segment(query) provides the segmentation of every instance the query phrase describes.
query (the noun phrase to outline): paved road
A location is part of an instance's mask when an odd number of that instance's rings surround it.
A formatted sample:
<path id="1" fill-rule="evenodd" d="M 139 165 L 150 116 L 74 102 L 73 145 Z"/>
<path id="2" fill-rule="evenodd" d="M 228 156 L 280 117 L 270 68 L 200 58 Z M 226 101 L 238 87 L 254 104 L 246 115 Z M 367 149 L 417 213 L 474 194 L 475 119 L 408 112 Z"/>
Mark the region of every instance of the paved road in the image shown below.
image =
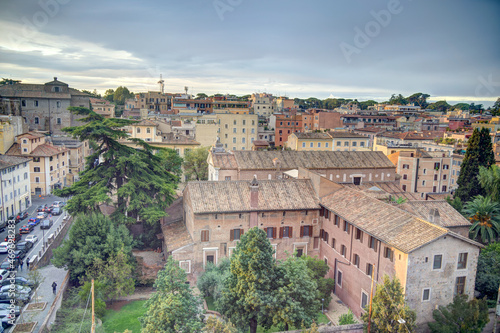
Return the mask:
<path id="1" fill-rule="evenodd" d="M 27 235 L 34 235 L 38 236 L 38 240 L 33 247 L 28 253 L 24 260 L 38 254 L 42 247 L 42 240 L 44 237 L 46 242 L 48 237 L 62 222 L 62 220 L 66 213 L 64 211 L 61 215 L 57 216 L 52 216 L 53 224 L 51 228 L 42 230 L 39 223 L 29 234 L 21 234 L 24 241 Z M 29 218 L 36 217 L 37 213 L 36 210 L 38 206 L 46 204 L 49 206 L 55 201 L 65 201 L 65 199 L 61 198 L 52 195 L 40 197 L 32 197 L 32 206 L 27 209 L 29 216 L 25 219 L 16 224 L 16 232 L 19 232 L 19 228 L 24 225 L 28 223 Z M 3 241 L 7 235 L 8 231 L 6 230 L 0 233 L 0 240 Z M 0 254 L 0 263 L 6 259 L 7 254 Z"/>

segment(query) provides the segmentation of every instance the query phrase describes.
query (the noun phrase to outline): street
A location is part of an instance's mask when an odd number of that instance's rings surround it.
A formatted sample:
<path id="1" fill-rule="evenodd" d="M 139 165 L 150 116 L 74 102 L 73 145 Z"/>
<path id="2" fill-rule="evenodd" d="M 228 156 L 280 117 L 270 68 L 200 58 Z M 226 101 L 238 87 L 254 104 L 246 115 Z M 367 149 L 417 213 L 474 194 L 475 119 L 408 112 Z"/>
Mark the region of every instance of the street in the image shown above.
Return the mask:
<path id="1" fill-rule="evenodd" d="M 34 245 L 33 247 L 28 253 L 24 259 L 24 263 L 29 258 L 33 256 L 38 254 L 42 247 L 43 238 L 45 238 L 46 243 L 48 237 L 62 222 L 63 217 L 67 214 L 64 210 L 60 215 L 56 216 L 52 216 L 53 224 L 50 229 L 45 229 L 43 230 L 40 228 L 41 224 L 40 222 L 30 233 L 25 234 L 21 234 L 22 238 L 21 242 L 24 241 L 28 235 L 35 235 L 38 237 L 38 241 Z M 16 224 L 16 233 L 19 233 L 19 228 L 26 224 L 29 222 L 29 218 L 36 217 L 37 213 L 36 210 L 38 206 L 46 204 L 49 206 L 55 201 L 67 201 L 63 198 L 60 198 L 53 195 L 47 195 L 49 196 L 36 197 L 32 197 L 32 205 L 27 209 L 29 216 L 25 219 Z M 8 231 L 7 227 L 6 230 L 0 233 L 0 240 L 3 241 L 7 235 Z M 7 254 L 0 254 L 0 263 L 6 260 Z"/>

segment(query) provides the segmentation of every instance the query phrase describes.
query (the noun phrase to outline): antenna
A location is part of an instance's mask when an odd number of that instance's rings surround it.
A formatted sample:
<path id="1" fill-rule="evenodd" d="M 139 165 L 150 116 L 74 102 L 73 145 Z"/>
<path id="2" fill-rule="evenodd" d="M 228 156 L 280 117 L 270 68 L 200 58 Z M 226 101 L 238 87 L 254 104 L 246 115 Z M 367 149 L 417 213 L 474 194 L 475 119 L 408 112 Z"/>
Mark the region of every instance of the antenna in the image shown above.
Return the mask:
<path id="1" fill-rule="evenodd" d="M 188 86 L 185 86 L 184 89 L 187 96 L 188 93 Z"/>
<path id="2" fill-rule="evenodd" d="M 162 78 L 162 74 L 160 74 L 160 81 L 158 81 L 158 84 L 160 84 L 160 90 L 163 95 L 164 93 L 164 80 Z"/>

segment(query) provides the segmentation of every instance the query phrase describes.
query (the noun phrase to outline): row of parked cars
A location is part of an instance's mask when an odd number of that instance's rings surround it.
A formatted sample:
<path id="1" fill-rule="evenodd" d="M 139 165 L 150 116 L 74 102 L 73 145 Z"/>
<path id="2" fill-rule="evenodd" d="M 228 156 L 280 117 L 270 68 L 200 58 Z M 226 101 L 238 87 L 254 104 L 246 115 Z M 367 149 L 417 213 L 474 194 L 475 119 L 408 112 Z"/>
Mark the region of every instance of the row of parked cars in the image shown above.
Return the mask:
<path id="1" fill-rule="evenodd" d="M 1 324 L 0 332 L 3 332 L 3 329 L 11 326 L 11 320 L 20 316 L 22 306 L 29 302 L 31 295 L 36 288 L 34 281 L 18 276 L 12 278 L 9 271 L 4 269 L 0 269 L 0 318 Z M 10 307 L 11 299 L 15 299 L 14 308 Z"/>

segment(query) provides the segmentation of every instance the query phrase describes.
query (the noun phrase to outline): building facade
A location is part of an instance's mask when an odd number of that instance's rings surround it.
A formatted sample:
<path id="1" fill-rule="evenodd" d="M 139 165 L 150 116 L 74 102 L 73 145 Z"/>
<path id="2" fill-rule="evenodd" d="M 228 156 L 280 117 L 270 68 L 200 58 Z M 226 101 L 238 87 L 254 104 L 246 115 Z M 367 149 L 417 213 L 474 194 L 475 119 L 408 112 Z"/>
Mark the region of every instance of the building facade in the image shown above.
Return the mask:
<path id="1" fill-rule="evenodd" d="M 0 155 L 0 221 L 7 221 L 10 217 L 14 216 L 26 210 L 30 205 L 31 186 L 30 181 L 30 159 L 28 158 L 14 156 Z"/>
<path id="2" fill-rule="evenodd" d="M 225 149 L 232 150 L 252 150 L 253 142 L 257 138 L 258 128 L 258 115 L 254 114 L 221 114 L 217 114 L 217 123 L 219 127 L 219 135 L 220 141 Z"/>

